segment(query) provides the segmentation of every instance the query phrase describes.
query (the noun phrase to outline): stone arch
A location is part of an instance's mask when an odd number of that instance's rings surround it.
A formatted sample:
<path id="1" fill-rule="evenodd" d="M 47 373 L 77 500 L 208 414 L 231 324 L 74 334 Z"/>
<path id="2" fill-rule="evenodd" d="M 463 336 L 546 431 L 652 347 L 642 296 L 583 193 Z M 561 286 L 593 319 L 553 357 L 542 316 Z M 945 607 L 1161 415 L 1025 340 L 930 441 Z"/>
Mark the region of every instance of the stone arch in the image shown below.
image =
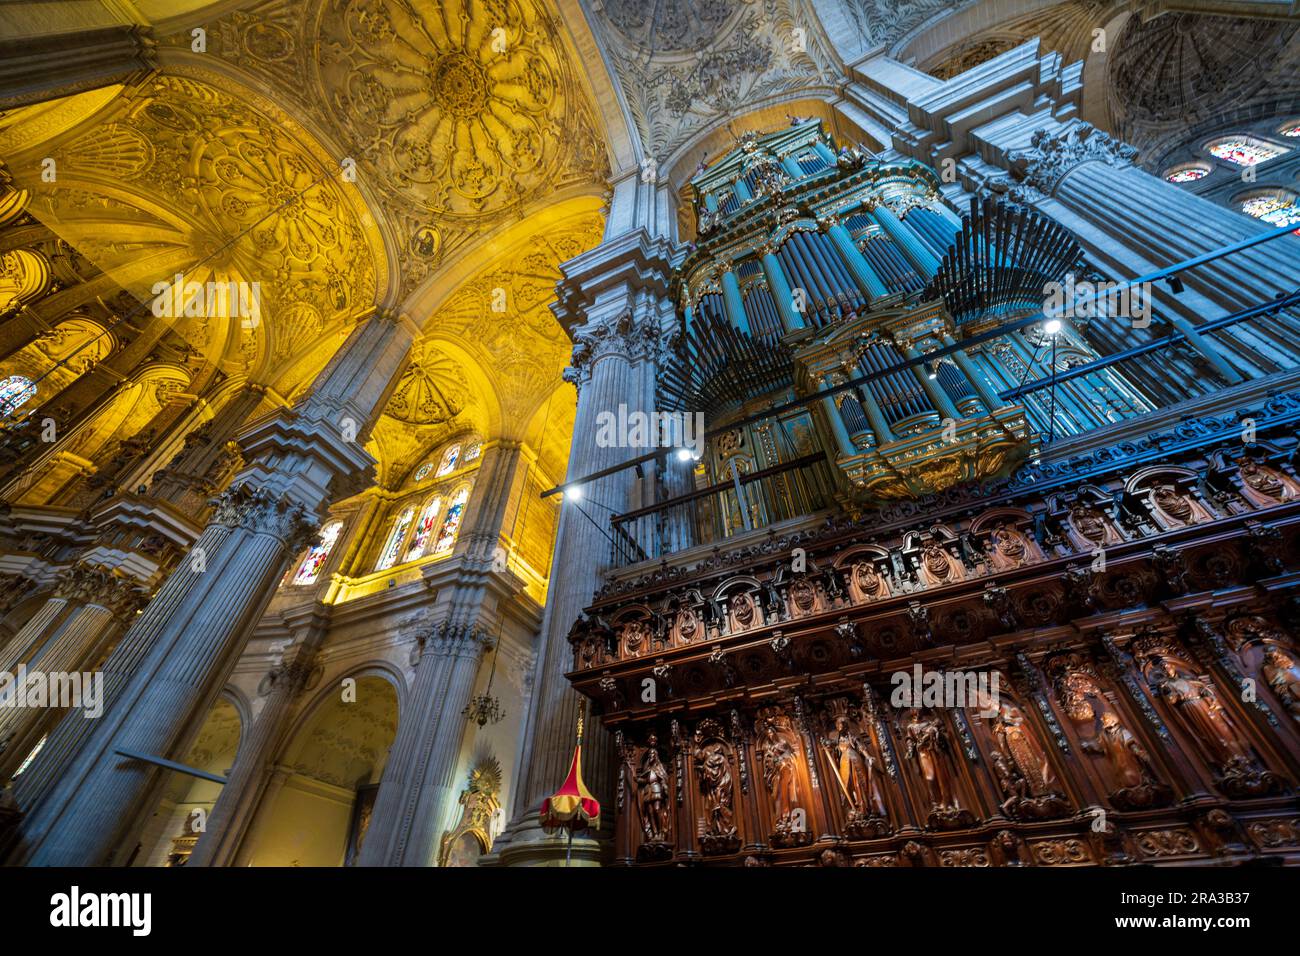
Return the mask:
<path id="1" fill-rule="evenodd" d="M 257 811 L 240 858 L 249 865 L 340 866 L 348 856 L 350 833 L 362 825 L 359 818 L 378 783 L 397 729 L 403 685 L 395 681 L 391 666 L 381 663 L 369 663 L 351 669 L 327 682 L 303 708 L 284 737 L 274 764 L 285 769 L 283 784 L 268 790 Z M 342 680 L 356 679 L 356 703 L 344 703 L 339 692 Z"/>
<path id="2" fill-rule="evenodd" d="M 221 783 L 172 772 L 166 784 L 158 806 L 146 828 L 137 860 L 152 866 L 172 866 L 184 864 L 223 788 Z M 225 687 L 211 707 L 182 764 L 225 778 L 233 766 L 250 721 L 247 703 L 232 687 Z"/>

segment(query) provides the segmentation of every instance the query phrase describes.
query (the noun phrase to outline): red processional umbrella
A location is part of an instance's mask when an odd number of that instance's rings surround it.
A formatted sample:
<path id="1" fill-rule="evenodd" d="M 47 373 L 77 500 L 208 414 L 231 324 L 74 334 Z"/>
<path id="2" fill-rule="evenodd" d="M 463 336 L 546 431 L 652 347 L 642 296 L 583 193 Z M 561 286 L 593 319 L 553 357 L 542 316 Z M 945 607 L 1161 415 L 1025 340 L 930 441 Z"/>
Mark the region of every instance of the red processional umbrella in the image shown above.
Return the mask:
<path id="1" fill-rule="evenodd" d="M 576 831 L 599 827 L 600 805 L 581 779 L 581 756 L 585 700 L 580 699 L 577 726 L 577 742 L 567 777 L 560 789 L 543 801 L 540 812 L 540 821 L 544 830 L 550 834 L 561 829 L 568 830 L 568 847 L 566 853 L 566 867 L 570 860 L 573 836 Z"/>

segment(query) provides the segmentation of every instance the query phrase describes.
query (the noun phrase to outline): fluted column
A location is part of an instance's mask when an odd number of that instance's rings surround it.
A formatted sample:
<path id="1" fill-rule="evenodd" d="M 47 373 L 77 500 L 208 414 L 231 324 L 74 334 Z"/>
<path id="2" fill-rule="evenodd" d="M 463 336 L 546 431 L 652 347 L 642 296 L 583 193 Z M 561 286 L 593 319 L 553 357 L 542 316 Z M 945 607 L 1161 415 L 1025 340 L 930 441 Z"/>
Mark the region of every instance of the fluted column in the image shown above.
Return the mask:
<path id="1" fill-rule="evenodd" d="M 315 657 L 328 630 L 328 615 L 321 605 L 311 607 L 307 621 L 291 627 L 300 632 L 275 674 L 274 683 L 257 717 L 240 742 L 235 761 L 227 777 L 227 782 L 207 819 L 206 827 L 187 863 L 191 866 L 226 866 L 232 863 L 259 808 L 270 805 L 264 801 L 272 775 L 270 764 L 286 731 L 287 720 L 313 668 Z"/>
<path id="2" fill-rule="evenodd" d="M 0 45 L 0 109 L 9 109 L 137 78 L 156 68 L 155 45 L 149 28 L 133 24 L 124 24 L 79 31 L 7 38 Z M 33 25 L 32 30 L 44 33 L 49 24 Z"/>
<path id="3" fill-rule="evenodd" d="M 566 638 L 572 625 L 591 600 L 610 552 L 607 509 L 625 511 L 633 485 L 633 471 L 625 470 L 585 484 L 579 500 L 566 500 L 562 506 L 539 650 L 534 697 L 527 724 L 520 780 L 514 792 L 511 823 L 493 850 L 506 865 L 559 865 L 565 857 L 564 844 L 542 833 L 537 817 L 541 801 L 564 782 L 573 752 L 578 699 L 564 675 L 572 666 L 572 649 Z M 642 312 L 636 319 L 596 318 L 577 336 L 571 377 L 580 387 L 568 476 L 570 481 L 633 457 L 637 450 L 601 447 L 594 441 L 600 414 L 626 403 L 629 411 L 652 411 L 655 377 L 662 333 L 658 314 Z M 610 799 L 612 763 L 607 735 L 595 720 L 589 722 L 584 748 L 587 785 L 603 800 Z M 574 844 L 574 861 L 590 863 L 598 857 L 598 848 L 591 840 L 579 839 Z"/>
<path id="4" fill-rule="evenodd" d="M 371 824 L 359 862 L 363 866 L 429 866 L 435 863 L 439 830 L 448 800 L 456 800 L 453 779 L 466 724 L 462 711 L 468 706 L 482 654 L 490 641 L 474 626 L 441 624 L 424 637 L 414 685 L 380 785 Z M 412 733 L 416 727 L 425 733 Z"/>
<path id="5" fill-rule="evenodd" d="M 299 407 L 271 414 L 248 427 L 240 442 L 250 462 L 221 499 L 197 544 L 122 639 L 104 667 L 107 713 L 88 732 L 65 718 L 15 789 L 15 796 L 27 815 L 9 860 L 44 865 L 92 865 L 110 863 L 150 810 L 159 775 L 149 766 L 114 755 L 122 749 L 181 760 L 262 613 L 288 563 L 314 533 L 327 503 L 355 490 L 368 476 L 373 460 L 361 447 L 372 416 L 378 413 L 404 361 L 414 330 L 407 320 L 379 314 L 358 326 L 320 375 Z"/>
<path id="6" fill-rule="evenodd" d="M 1015 198 L 1031 203 L 1072 230 L 1090 255 L 1117 276 L 1136 276 L 1213 251 L 1224 245 L 1275 230 L 1273 226 L 1232 211 L 1132 165 L 1137 150 L 1083 123 L 1075 123 L 1035 133 L 1028 149 L 1010 152 L 1008 161 L 1022 182 L 1011 190 Z M 1209 318 L 1271 299 L 1288 285 L 1282 277 L 1300 274 L 1300 240 L 1289 235 L 1201 265 L 1180 274 L 1185 289 L 1175 296 L 1161 283 L 1152 290 L 1157 310 L 1187 336 L 1188 341 L 1229 385 L 1261 372 L 1260 357 L 1284 366 L 1292 362 L 1286 343 L 1294 341 L 1294 333 L 1283 316 L 1261 316 L 1216 333 L 1214 340 L 1200 334 L 1196 326 Z"/>
<path id="7" fill-rule="evenodd" d="M 897 217 L 887 205 L 881 203 L 873 208 L 870 214 L 901 251 L 923 279 L 928 280 L 936 274 L 941 265 L 940 261 L 922 242 L 909 226 Z"/>
<path id="8" fill-rule="evenodd" d="M 832 217 L 827 220 L 826 231 L 836 249 L 848 268 L 860 290 L 867 298 L 869 302 L 889 295 L 887 288 L 852 240 L 847 228 L 842 225 L 837 218 Z"/>
<path id="9" fill-rule="evenodd" d="M 522 446 L 516 441 L 501 441 L 486 445 L 455 551 L 459 566 L 451 581 L 439 584 L 440 600 L 434 612 L 442 619 L 425 634 L 412 690 L 400 716 L 398 731 L 383 773 L 360 865 L 427 866 L 435 863 L 441 828 L 458 798 L 457 763 L 468 724 L 463 712 L 470 702 L 480 659 L 491 640 L 486 636 L 500 630 L 501 603 L 510 600 L 518 586 L 511 571 L 499 569 L 494 557 L 509 510 L 523 492 Z M 437 566 L 430 566 L 429 573 L 438 574 Z"/>
<path id="10" fill-rule="evenodd" d="M 28 673 L 39 672 L 46 675 L 87 672 L 93 667 L 117 621 L 129 618 L 144 597 L 131 581 L 98 567 L 78 564 L 65 573 L 55 594 L 33 617 L 31 629 L 19 633 L 23 640 L 6 649 L 0 670 L 12 672 L 19 662 L 25 663 Z M 45 722 L 51 711 L 40 709 L 0 709 L 0 781 L 6 781 L 35 741 L 33 731 Z"/>

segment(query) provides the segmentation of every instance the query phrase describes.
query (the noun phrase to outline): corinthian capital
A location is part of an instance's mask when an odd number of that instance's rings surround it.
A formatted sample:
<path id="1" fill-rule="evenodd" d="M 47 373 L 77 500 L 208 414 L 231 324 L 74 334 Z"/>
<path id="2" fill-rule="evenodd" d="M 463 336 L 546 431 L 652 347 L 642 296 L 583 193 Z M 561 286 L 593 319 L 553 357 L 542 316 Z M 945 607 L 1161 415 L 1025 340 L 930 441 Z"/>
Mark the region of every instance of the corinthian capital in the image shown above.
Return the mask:
<path id="1" fill-rule="evenodd" d="M 1029 150 L 1011 152 L 1008 158 L 1021 181 L 1028 186 L 1050 197 L 1067 174 L 1082 163 L 1096 161 L 1115 166 L 1130 164 L 1137 155 L 1137 150 L 1084 122 L 1078 122 L 1056 133 L 1040 130 L 1033 133 Z"/>
<path id="2" fill-rule="evenodd" d="M 612 356 L 621 357 L 632 363 L 648 358 L 658 360 L 669 344 L 668 338 L 662 331 L 657 314 L 650 314 L 637 317 L 630 308 L 609 321 L 597 323 L 574 334 L 574 345 L 570 363 L 564 374 L 564 379 L 580 387 L 590 379 L 593 367 L 601 359 Z"/>
<path id="3" fill-rule="evenodd" d="M 231 488 L 211 502 L 214 509 L 212 523 L 232 528 L 240 528 L 270 534 L 282 541 L 290 551 L 299 551 L 315 537 L 317 523 L 301 504 L 293 501 L 288 495 L 277 495 L 265 489 L 255 487 L 248 481 Z"/>
<path id="4" fill-rule="evenodd" d="M 425 656 L 440 657 L 480 657 L 492 644 L 492 637 L 471 624 L 442 621 L 430 627 L 417 637 L 420 649 L 420 659 Z"/>

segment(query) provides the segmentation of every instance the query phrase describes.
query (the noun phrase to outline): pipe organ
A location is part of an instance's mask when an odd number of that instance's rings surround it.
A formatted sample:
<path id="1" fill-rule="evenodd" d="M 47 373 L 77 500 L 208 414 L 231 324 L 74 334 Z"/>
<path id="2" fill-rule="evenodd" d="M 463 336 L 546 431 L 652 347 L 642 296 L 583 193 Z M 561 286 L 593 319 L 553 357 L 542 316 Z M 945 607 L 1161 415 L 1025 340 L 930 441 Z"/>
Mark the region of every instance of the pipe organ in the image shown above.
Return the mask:
<path id="1" fill-rule="evenodd" d="M 658 400 L 670 408 L 704 412 L 712 438 L 685 482 L 666 464 L 672 498 L 613 519 L 621 534 L 648 543 L 641 524 L 658 521 L 659 546 L 628 549 L 571 631 L 573 687 L 593 701 L 614 740 L 614 861 L 626 865 L 1051 866 L 1300 861 L 1300 822 L 1293 797 L 1300 772 L 1300 633 L 1300 478 L 1296 477 L 1300 392 L 1243 410 L 1183 419 L 1036 463 L 1044 444 L 1149 413 L 1155 400 L 1111 363 L 1073 372 L 1096 359 L 1084 321 L 1047 329 L 1042 307 L 1048 285 L 1087 270 L 1074 237 L 1056 222 L 1011 203 L 979 199 L 960 215 L 946 205 L 931 169 L 833 145 L 815 122 L 795 122 L 787 130 L 743 137 L 736 150 L 694 177 L 700 237 L 676 276 L 682 323 L 676 362 L 660 374 Z M 1256 430 L 1243 446 L 1238 421 L 1247 415 Z M 1046 390 L 1021 388 L 1060 375 Z"/>

